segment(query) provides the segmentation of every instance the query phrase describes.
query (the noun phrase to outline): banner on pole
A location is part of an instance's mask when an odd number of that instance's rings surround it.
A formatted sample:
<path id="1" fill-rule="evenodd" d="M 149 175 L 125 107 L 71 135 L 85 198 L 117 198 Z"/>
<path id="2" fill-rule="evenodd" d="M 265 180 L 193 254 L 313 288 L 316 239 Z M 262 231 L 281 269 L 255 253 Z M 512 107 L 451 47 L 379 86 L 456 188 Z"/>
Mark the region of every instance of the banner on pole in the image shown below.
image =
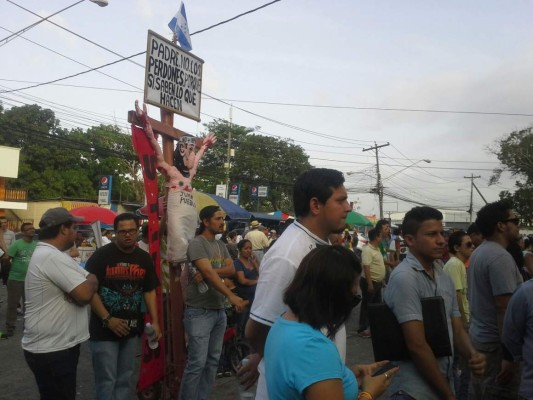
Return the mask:
<path id="1" fill-rule="evenodd" d="M 229 187 L 229 194 L 228 199 L 234 203 L 235 204 L 239 205 L 240 203 L 240 191 L 241 185 L 236 183 L 230 183 Z"/>
<path id="2" fill-rule="evenodd" d="M 139 158 L 143 173 L 145 190 L 148 209 L 148 220 L 149 252 L 155 267 L 157 276 L 161 281 L 160 250 L 158 204 L 158 188 L 156 164 L 157 160 L 155 153 L 149 142 L 143 129 L 132 125 L 132 139 L 134 148 Z M 143 336 L 141 366 L 137 388 L 140 391 L 146 389 L 155 383 L 162 380 L 164 376 L 165 358 L 165 344 L 163 340 L 159 341 L 159 346 L 155 349 L 150 349 L 144 334 Z M 158 315 L 161 331 L 164 329 L 162 310 L 162 298 L 161 285 L 156 290 L 156 296 Z M 149 314 L 145 313 L 145 322 L 149 322 Z"/>

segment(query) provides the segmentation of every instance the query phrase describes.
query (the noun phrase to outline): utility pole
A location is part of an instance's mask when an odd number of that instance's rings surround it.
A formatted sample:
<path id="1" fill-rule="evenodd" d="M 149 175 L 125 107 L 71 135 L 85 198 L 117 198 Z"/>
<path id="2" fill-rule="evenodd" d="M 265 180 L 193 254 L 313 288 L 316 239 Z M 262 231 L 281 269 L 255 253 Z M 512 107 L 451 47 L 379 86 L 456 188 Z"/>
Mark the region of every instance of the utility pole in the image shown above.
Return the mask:
<path id="1" fill-rule="evenodd" d="M 472 223 L 473 217 L 473 197 L 474 183 L 474 179 L 481 178 L 481 176 L 474 176 L 471 172 L 471 176 L 467 176 L 463 177 L 466 179 L 470 179 L 471 181 L 470 200 L 469 212 L 470 216 L 470 223 Z M 477 186 L 476 189 L 477 191 Z"/>
<path id="2" fill-rule="evenodd" d="M 378 146 L 376 142 L 374 142 L 375 146 L 368 148 L 362 150 L 363 152 L 371 150 L 375 151 L 377 171 L 377 179 L 376 190 L 378 195 L 379 205 L 379 211 L 380 219 L 383 219 L 383 189 L 380 172 L 379 163 L 378 149 L 384 147 L 388 146 L 391 144 L 388 142 L 385 144 Z"/>
<path id="3" fill-rule="evenodd" d="M 230 106 L 229 119 L 229 127 L 228 134 L 227 149 L 226 182 L 226 198 L 229 199 L 230 179 L 231 154 L 232 122 L 232 106 Z"/>

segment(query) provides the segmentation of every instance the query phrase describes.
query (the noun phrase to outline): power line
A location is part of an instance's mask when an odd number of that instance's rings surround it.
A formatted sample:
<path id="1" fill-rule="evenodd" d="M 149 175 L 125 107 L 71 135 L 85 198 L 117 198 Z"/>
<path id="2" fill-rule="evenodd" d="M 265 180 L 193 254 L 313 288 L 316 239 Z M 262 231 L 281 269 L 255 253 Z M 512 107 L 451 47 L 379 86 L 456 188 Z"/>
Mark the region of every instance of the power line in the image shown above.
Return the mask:
<path id="1" fill-rule="evenodd" d="M 346 143 L 354 143 L 352 141 L 341 139 L 335 136 L 321 133 L 302 128 L 279 121 L 273 119 L 238 107 L 234 107 L 244 112 L 280 125 L 324 138 L 333 139 Z M 62 78 L 25 87 L 6 91 L 0 93 L 8 93 L 37 87 L 57 82 L 91 72 L 105 67 L 146 53 L 146 51 L 144 51 L 133 55 L 99 67 L 89 69 L 85 71 Z M 191 34 L 191 36 L 195 34 L 200 33 L 236 19 L 266 7 L 280 1 L 281 0 L 275 0 L 271 2 L 252 10 L 248 11 L 230 19 L 213 25 L 209 27 Z M 226 105 L 231 106 L 230 104 L 214 97 L 204 92 L 204 95 L 221 102 Z M 103 46 L 96 44 L 99 47 L 115 55 L 119 54 Z M 79 37 L 81 36 L 69 30 L 67 31 Z M 373 141 L 368 141 L 356 140 L 356 142 L 371 142 Z M 32 12 L 22 7 L 21 8 L 31 13 Z M 94 42 L 88 41 L 94 44 Z"/>
<path id="2" fill-rule="evenodd" d="M 288 138 L 275 134 L 269 133 L 263 130 L 258 129 L 256 132 L 282 140 L 286 140 L 322 148 L 338 148 L 338 145 L 333 145 L 319 144 Z M 498 162 L 492 161 L 479 161 L 457 160 L 438 160 L 432 159 L 432 163 L 450 163 L 473 164 L 498 164 Z M 391 157 L 384 153 L 383 159 L 399 161 L 419 161 L 416 159 L 409 158 L 402 153 L 393 145 L 392 146 L 406 158 Z M 320 151 L 320 150 L 306 149 L 311 152 L 318 151 L 322 153 L 342 155 L 348 155 L 352 157 L 367 157 L 367 156 L 349 153 Z M 92 88 L 106 90 L 114 90 L 132 92 L 142 92 L 141 90 L 137 91 L 91 87 L 76 85 L 59 85 L 62 86 L 69 86 L 85 88 Z M 448 182 L 451 183 L 458 182 L 447 178 L 429 173 L 430 172 L 425 171 L 427 174 Z M 201 111 L 201 114 L 206 116 L 215 120 L 225 120 L 223 119 Z M 29 83 L 36 83 L 38 82 L 12 80 L 0 78 L 0 81 L 11 81 Z M 342 146 L 345 148 L 362 149 L 362 146 L 351 146 L 353 147 Z M 392 167 L 397 166 L 406 166 L 404 165 L 396 165 L 383 163 L 384 166 Z M 79 111 L 88 112 L 88 111 L 78 109 Z M 53 104 L 61 105 L 57 103 L 49 102 Z M 129 126 L 125 125 L 123 127 L 127 128 Z M 418 165 L 414 168 L 420 168 Z M 464 169 L 472 169 L 470 168 L 461 168 Z M 22 102 L 19 103 L 30 104 Z M 12 101 L 16 101 L 13 98 Z"/>
<path id="3" fill-rule="evenodd" d="M 22 39 L 47 50 L 53 53 L 71 61 L 75 63 L 83 66 L 88 68 L 92 68 L 90 66 L 74 59 L 59 52 L 43 45 L 27 38 L 21 36 Z M 97 72 L 112 79 L 141 91 L 141 89 L 125 81 L 115 77 L 102 71 L 97 70 Z M 54 83 L 33 82 L 29 82 L 40 85 L 48 84 L 52 84 Z M 0 26 L 0 28 L 5 30 L 11 32 L 10 30 L 4 27 Z M 18 90 L 22 90 L 25 88 L 17 89 Z"/>
<path id="4" fill-rule="evenodd" d="M 5 43 L 0 44 L 0 47 L 8 43 L 9 39 L 13 38 L 20 35 L 25 32 L 31 29 L 37 25 L 62 12 L 83 2 L 85 0 L 81 0 L 56 12 L 46 17 L 41 17 L 37 14 L 33 14 L 39 16 L 40 20 L 18 31 L 13 33 L 2 39 L 0 39 L 0 43 L 5 41 Z M 23 8 L 10 0 L 5 0 L 16 6 Z"/>
<path id="5" fill-rule="evenodd" d="M 117 56 L 122 57 L 115 62 L 130 61 L 144 69 L 146 67 L 130 60 L 132 58 L 146 53 L 146 50 L 131 56 L 124 56 L 108 48 L 86 38 L 51 21 L 47 21 L 70 33 L 86 41 Z M 267 7 L 282 0 L 275 0 L 254 9 L 247 11 L 229 19 L 212 25 L 208 27 L 192 33 L 189 35 L 192 36 L 225 24 L 246 15 L 250 14 Z M 80 3 L 85 0 L 80 0 L 80 1 L 43 19 L 37 23 L 30 25 L 32 27 L 63 11 Z M 30 10 L 23 7 L 9 0 L 8 1 L 14 5 L 34 15 L 40 16 L 39 15 Z M 48 84 L 57 82 L 63 78 L 58 80 L 52 81 L 42 84 Z M 32 87 L 28 87 L 17 89 L 18 90 L 24 90 Z M 106 65 L 96 68 L 93 70 L 101 68 L 108 65 Z M 82 73 L 86 73 L 91 72 L 91 70 Z M 22 29 L 19 33 L 24 33 Z"/>
<path id="6" fill-rule="evenodd" d="M 146 51 L 142 51 L 142 52 L 126 57 L 104 65 L 86 70 L 66 77 L 60 78 L 46 82 L 44 82 L 17 89 L 5 90 L 0 93 L 10 93 L 46 85 L 54 83 L 91 72 L 123 61 L 146 53 Z M 302 128 L 269 118 L 235 106 L 239 110 L 280 125 L 321 137 L 336 140 L 347 143 L 354 143 L 351 141 L 340 139 L 334 136 L 321 133 Z M 241 14 L 231 19 L 227 20 L 191 34 L 192 35 L 199 33 L 236 19 L 240 17 L 251 13 L 280 1 L 281 0 L 276 0 L 257 8 Z M 203 94 L 213 99 L 221 102 L 227 105 L 230 105 L 214 97 L 205 93 Z M 98 46 L 114 54 L 118 54 L 107 48 L 99 45 Z M 365 142 L 372 142 L 370 141 L 362 141 Z"/>
<path id="7" fill-rule="evenodd" d="M 252 13 L 269 6 L 282 0 L 275 0 L 273 1 L 265 4 L 261 6 L 243 13 L 231 18 L 220 22 L 211 26 L 195 32 L 189 35 L 191 36 L 195 34 L 201 33 L 232 21 L 237 19 L 241 17 Z"/>
<path id="8" fill-rule="evenodd" d="M 358 107 L 346 106 L 310 105 L 312 104 L 281 103 L 261 101 L 240 100 L 226 99 L 219 99 L 228 102 L 238 102 L 255 104 L 259 104 L 292 105 L 304 107 L 325 108 L 353 108 L 358 109 Z M 142 93 L 142 89 L 134 90 L 92 86 L 68 84 L 50 84 L 59 86 L 100 90 L 123 92 Z M 458 160 L 432 160 L 432 162 L 445 162 L 478 163 L 498 163 L 494 161 L 480 161 Z M 0 81 L 23 83 L 41 83 L 34 81 L 18 80 L 1 78 Z M 212 96 L 202 96 L 202 100 L 217 100 Z M 22 38 L 40 46 L 45 47 L 37 43 L 25 38 Z M 405 158 L 409 161 L 416 161 L 416 159 Z M 500 113 L 502 115 L 514 115 L 516 114 Z M 204 114 L 212 118 L 217 119 L 217 117 Z M 9 31 L 4 27 L 0 26 L 0 28 Z M 383 157 L 386 158 L 397 159 L 392 157 Z M 268 135 L 272 135 L 265 132 L 262 132 Z M 109 75 L 106 76 L 116 79 Z M 72 59 L 70 59 L 73 61 L 78 62 Z M 85 66 L 84 64 L 80 64 Z"/>
<path id="9" fill-rule="evenodd" d="M 241 109 L 237 107 L 239 109 L 243 111 L 244 112 L 248 112 L 259 117 L 260 117 L 264 118 L 273 122 L 281 123 L 290 128 L 296 129 L 297 127 L 277 121 L 274 120 L 267 117 L 262 116 L 258 114 L 247 111 L 248 110 Z M 246 13 L 240 15 L 243 15 L 244 15 L 257 10 L 265 7 L 278 1 L 280 0 L 276 1 L 272 2 Z M 330 135 L 325 135 L 327 136 L 322 136 L 325 137 L 331 138 L 337 140 L 338 140 L 338 138 L 334 136 Z M 228 22 L 237 18 L 233 18 L 225 22 Z M 205 30 L 201 31 L 195 32 L 193 34 L 199 33 L 203 31 Z M 314 132 L 308 130 L 303 130 L 309 132 L 307 133 Z M 212 27 L 220 25 L 220 23 L 218 24 L 212 26 Z M 217 98 L 215 98 L 211 96 L 211 98 L 215 99 Z M 143 53 L 139 53 L 138 55 L 139 55 Z M 91 69 L 91 70 L 95 70 L 96 69 Z M 444 169 L 446 168 L 442 168 L 440 169 Z M 80 35 L 75 34 L 78 36 Z M 90 70 L 89 71 L 86 72 L 90 72 Z M 118 53 L 113 53 L 116 54 Z M 10 91 L 5 91 L 8 92 Z M 304 128 L 299 128 L 302 129 Z"/>
<path id="10" fill-rule="evenodd" d="M 85 74 L 89 72 L 95 71 L 108 66 L 116 64 L 125 60 L 125 59 L 120 59 L 97 67 L 91 68 L 88 70 L 84 71 L 61 78 L 39 84 L 34 85 L 16 89 L 8 90 L 1 91 L 0 94 L 5 93 L 10 93 L 37 87 L 47 85 L 51 83 L 55 83 L 64 80 L 75 77 Z M 145 52 L 141 52 L 130 56 L 126 58 L 132 58 L 140 55 Z"/>
<path id="11" fill-rule="evenodd" d="M 73 35 L 94 45 L 102 49 L 112 53 L 112 54 L 127 60 L 132 63 L 143 68 L 144 66 L 114 51 L 95 42 L 64 27 L 52 21 L 48 20 L 51 16 L 46 18 L 47 22 L 48 22 Z M 5 0 L 16 6 L 36 16 L 40 17 L 38 14 L 22 6 L 17 4 L 10 0 Z M 58 14 L 62 10 L 52 15 Z M 73 6 L 80 2 L 72 5 Z"/>
<path id="12" fill-rule="evenodd" d="M 82 85 L 66 84 L 54 83 L 56 84 L 49 84 L 53 86 L 69 87 L 89 89 L 110 91 L 121 92 L 139 93 L 143 93 L 143 91 L 140 87 L 136 90 L 123 89 L 103 87 L 92 86 Z M 34 81 L 20 80 L 0 78 L 0 81 L 9 82 L 23 83 L 27 83 L 36 84 L 41 82 Z M 76 60 L 69 58 L 71 61 L 77 62 Z M 111 78 L 115 78 L 110 75 L 105 75 Z M 33 42 L 35 45 L 40 45 L 34 42 Z M 122 81 L 123 84 L 128 82 Z M 6 29 L 4 28 L 0 26 L 1 29 Z M 81 65 L 88 66 L 80 63 Z M 23 38 L 27 40 L 29 39 Z"/>
<path id="13" fill-rule="evenodd" d="M 493 171 L 493 169 L 485 168 L 477 168 L 443 167 L 420 166 L 417 168 L 426 169 L 451 170 L 459 170 L 463 171 L 466 169 L 474 171 Z M 321 158 L 313 157 L 313 159 L 324 161 L 337 162 L 342 162 L 350 164 L 358 164 L 371 165 L 375 165 L 375 163 L 365 162 L 356 161 L 352 162 L 341 160 L 337 160 Z M 388 166 L 395 167 L 403 167 L 406 165 L 400 164 L 388 164 Z M 510 169 L 506 171 L 511 171 Z"/>
<path id="14" fill-rule="evenodd" d="M 450 180 L 446 179 L 443 178 L 430 172 L 423 169 L 421 169 L 424 173 L 430 176 L 435 177 L 445 182 L 447 182 L 445 181 L 451 182 Z M 407 158 L 405 154 L 399 150 L 396 146 L 392 145 L 393 148 L 402 156 Z M 464 163 L 463 164 L 464 166 Z"/>
<path id="15" fill-rule="evenodd" d="M 223 99 L 226 101 L 233 103 L 247 103 L 273 105 L 299 107 L 321 108 L 336 109 L 361 110 L 378 111 L 416 112 L 419 113 L 435 113 L 458 114 L 483 115 L 514 116 L 533 117 L 533 114 L 521 113 L 497 112 L 475 111 L 449 110 L 425 109 L 396 108 L 374 107 L 348 106 L 321 105 L 301 103 L 270 102 L 266 101 L 241 100 L 237 99 Z"/>
<path id="16" fill-rule="evenodd" d="M 289 128 L 298 130 L 325 138 L 334 139 L 341 142 L 348 143 L 353 143 L 352 141 L 344 140 L 332 135 L 329 135 L 301 128 L 288 124 L 273 119 L 238 107 L 234 107 L 242 111 Z M 145 51 L 134 55 L 117 60 L 116 62 L 110 63 L 100 67 L 92 68 L 86 71 L 63 78 L 26 87 L 17 89 L 13 89 L 9 91 L 3 91 L 6 93 L 22 90 L 53 83 L 83 74 L 94 71 L 109 65 L 120 62 L 145 53 Z M 238 15 L 232 18 L 213 25 L 207 28 L 195 32 L 190 35 L 197 34 L 229 22 L 248 14 L 252 13 L 280 1 L 281 0 L 275 0 L 261 6 Z M 59 25 L 54 23 L 57 26 L 103 49 L 121 57 L 121 55 L 107 48 L 85 38 Z M 221 102 L 229 106 L 230 104 L 205 93 L 203 94 L 210 98 Z M 19 6 L 21 8 L 33 14 L 33 12 L 23 7 Z M 356 140 L 359 142 L 373 142 L 371 141 Z M 294 103 L 287 103 L 289 105 L 297 105 Z M 354 108 L 352 107 L 341 107 L 344 108 Z M 370 108 L 359 108 L 362 109 L 372 109 Z M 136 65 L 142 66 L 136 62 Z M 313 105 L 305 105 L 309 107 Z M 386 111 L 390 109 L 382 109 Z M 331 108 L 332 106 L 325 106 Z M 286 104 L 284 103 L 277 103 L 280 104 Z"/>
<path id="17" fill-rule="evenodd" d="M 95 145 L 89 142 L 82 142 L 74 140 L 67 136 L 60 136 L 36 129 L 24 127 L 22 130 L 20 126 L 7 123 L 1 125 L 9 129 L 10 134 L 20 137 L 24 135 L 28 135 L 31 136 L 32 140 L 36 140 L 44 143 L 57 145 L 58 143 L 63 147 L 82 151 L 83 152 L 120 157 L 129 160 L 137 160 L 135 153 L 127 153 Z"/>
<path id="18" fill-rule="evenodd" d="M 41 104 L 54 108 L 55 112 L 68 112 L 72 116 L 76 116 L 82 119 L 86 119 L 88 114 L 100 119 L 94 121 L 100 124 L 103 123 L 109 123 L 105 121 L 111 121 L 116 124 L 116 118 L 109 115 L 104 114 L 78 108 L 67 105 L 62 104 L 49 100 L 41 98 L 37 96 L 26 94 L 19 94 L 17 93 L 13 95 L 32 102 Z M 121 126 L 129 128 L 130 124 L 126 123 Z M 0 98 L 10 99 L 10 97 L 0 95 Z M 29 103 L 21 102 L 26 105 L 30 105 Z M 14 101 L 19 101 L 17 100 L 11 99 Z"/>
<path id="19" fill-rule="evenodd" d="M 214 97 L 204 92 L 204 95 L 208 96 L 213 99 L 233 108 L 237 109 L 246 113 L 279 125 L 316 136 L 328 139 L 332 139 L 344 143 L 348 143 L 353 144 L 359 142 L 375 142 L 368 140 L 361 140 L 353 139 L 351 140 L 339 138 L 338 136 L 331 135 L 318 132 L 286 123 L 262 115 L 239 107 L 233 105 L 220 99 Z"/>

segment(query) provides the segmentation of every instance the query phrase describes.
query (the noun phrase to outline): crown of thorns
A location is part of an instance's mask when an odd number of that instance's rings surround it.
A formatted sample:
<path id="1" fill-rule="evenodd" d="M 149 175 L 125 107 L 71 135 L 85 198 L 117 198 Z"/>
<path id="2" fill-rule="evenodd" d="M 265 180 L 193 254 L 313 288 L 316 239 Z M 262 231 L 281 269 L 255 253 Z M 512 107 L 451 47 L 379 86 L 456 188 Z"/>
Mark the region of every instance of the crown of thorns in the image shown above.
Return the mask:
<path id="1" fill-rule="evenodd" d="M 187 145 L 189 144 L 193 144 L 193 146 L 196 142 L 196 138 L 192 136 L 183 136 L 179 139 L 179 143 L 182 143 Z"/>

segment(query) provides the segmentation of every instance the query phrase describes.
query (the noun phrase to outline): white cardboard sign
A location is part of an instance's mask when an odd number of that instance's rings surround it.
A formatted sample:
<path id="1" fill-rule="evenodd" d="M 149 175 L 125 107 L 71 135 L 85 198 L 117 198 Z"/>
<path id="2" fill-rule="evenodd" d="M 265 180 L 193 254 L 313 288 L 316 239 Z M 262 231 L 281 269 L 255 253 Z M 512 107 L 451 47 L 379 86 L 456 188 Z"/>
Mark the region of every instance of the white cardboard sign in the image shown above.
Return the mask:
<path id="1" fill-rule="evenodd" d="M 175 44 L 150 30 L 148 30 L 147 53 L 145 73 L 144 102 L 165 109 L 194 120 L 200 121 L 200 107 L 201 103 L 203 60 L 182 49 Z"/>

